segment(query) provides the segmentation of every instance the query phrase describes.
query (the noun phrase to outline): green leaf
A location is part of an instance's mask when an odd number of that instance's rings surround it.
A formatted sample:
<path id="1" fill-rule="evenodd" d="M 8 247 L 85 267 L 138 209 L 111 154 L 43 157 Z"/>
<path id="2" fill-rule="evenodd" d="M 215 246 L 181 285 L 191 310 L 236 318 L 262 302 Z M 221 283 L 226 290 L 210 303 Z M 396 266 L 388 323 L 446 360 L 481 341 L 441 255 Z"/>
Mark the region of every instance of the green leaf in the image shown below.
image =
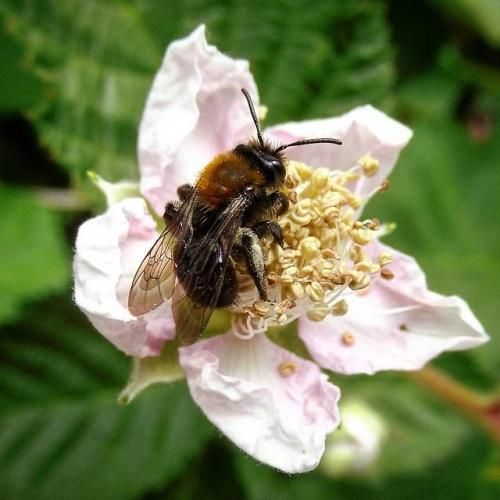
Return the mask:
<path id="1" fill-rule="evenodd" d="M 235 464 L 242 484 L 245 490 L 246 496 L 249 500 L 271 499 L 276 500 L 302 500 L 306 498 L 312 500 L 320 500 L 324 499 L 333 500 L 342 498 L 336 491 L 333 483 L 325 478 L 320 472 L 316 471 L 304 475 L 290 476 L 272 469 L 266 466 L 260 465 L 244 455 L 236 456 Z"/>
<path id="2" fill-rule="evenodd" d="M 472 434 L 461 445 L 452 456 L 442 463 L 429 469 L 426 473 L 419 472 L 412 474 L 400 475 L 370 482 L 358 478 L 347 480 L 328 480 L 317 472 L 299 476 L 288 476 L 264 467 L 260 467 L 243 457 L 239 457 L 236 462 L 240 479 L 245 489 L 246 497 L 251 500 L 269 499 L 282 500 L 300 500 L 307 498 L 313 500 L 357 500 L 361 499 L 380 500 L 420 500 L 424 498 L 444 500 L 495 500 L 498 495 L 498 477 L 489 471 L 489 467 L 498 467 L 498 462 L 494 462 L 491 444 L 479 434 Z M 407 455 L 411 455 L 413 449 L 407 449 Z"/>
<path id="3" fill-rule="evenodd" d="M 444 119 L 452 117 L 459 97 L 460 83 L 442 71 L 433 69 L 409 80 L 400 86 L 398 93 L 399 106 L 404 116 L 409 114 L 415 119 Z"/>
<path id="4" fill-rule="evenodd" d="M 428 471 L 454 453 L 457 448 L 462 444 L 471 428 L 469 422 L 448 405 L 436 399 L 433 395 L 403 379 L 404 375 L 387 374 L 379 373 L 376 379 L 364 377 L 345 378 L 339 383 L 344 394 L 363 400 L 376 412 L 385 424 L 387 434 L 380 457 L 374 468 L 373 477 L 380 478 L 401 474 Z"/>
<path id="5" fill-rule="evenodd" d="M 332 479 L 325 477 L 320 469 L 304 475 L 289 476 L 257 463 L 250 458 L 240 455 L 236 458 L 237 471 L 249 499 L 272 498 L 278 500 L 289 500 L 310 498 L 314 500 L 364 498 L 377 499 L 422 498 L 422 490 L 429 491 L 429 498 L 457 498 L 451 495 L 431 496 L 430 491 L 443 493 L 442 486 L 445 482 L 455 495 L 467 484 L 479 484 L 490 460 L 487 454 L 493 448 L 483 436 L 475 434 L 471 425 L 446 405 L 435 400 L 433 396 L 397 375 L 377 375 L 376 379 L 372 377 L 339 377 L 334 382 L 339 383 L 345 397 L 362 398 L 384 421 L 388 433 L 375 469 L 370 476 Z M 456 463 L 457 469 L 467 464 L 466 477 L 452 477 L 455 470 L 449 466 Z M 463 498 L 474 499 L 470 489 Z M 457 489 L 453 486 L 458 483 L 462 484 Z"/>
<path id="6" fill-rule="evenodd" d="M 184 383 L 154 387 L 125 408 L 117 404 L 117 396 L 127 377 L 129 362 L 114 347 L 78 321 L 77 311 L 68 314 L 68 301 L 58 299 L 31 309 L 29 319 L 18 325 L 5 329 L 0 338 L 0 405 L 2 409 L 0 416 L 0 490 L 4 499 L 35 498 L 43 499 L 66 498 L 86 500 L 90 498 L 109 499 L 132 499 L 152 489 L 158 489 L 177 476 L 203 447 L 212 429 L 194 405 Z"/>
<path id="7" fill-rule="evenodd" d="M 500 46 L 500 3 L 496 0 L 433 0 L 431 1 L 444 11 L 448 15 L 460 20 L 469 26 L 473 26 L 484 38 L 488 42 L 493 46 L 499 48 Z"/>
<path id="8" fill-rule="evenodd" d="M 0 80 L 0 111 L 5 112 L 26 111 L 33 108 L 39 101 L 42 96 L 42 88 L 40 80 L 35 76 L 23 59 L 23 48 L 20 43 L 16 41 L 6 33 L 0 23 L 0 59 L 2 62 L 2 77 Z"/>
<path id="9" fill-rule="evenodd" d="M 66 286 L 70 276 L 70 261 L 59 214 L 54 213 L 36 202 L 33 195 L 29 192 L 0 185 L 0 254 L 0 322 L 11 320 L 16 314 L 19 308 L 26 300 L 45 296 Z"/>
<path id="10" fill-rule="evenodd" d="M 347 5 L 341 0 L 319 0 L 312 9 L 308 0 L 280 0 L 276 2 L 247 0 L 223 3 L 216 0 L 184 0 L 172 1 L 140 0 L 134 3 L 98 0 L 6 0 L 0 8 L 9 23 L 13 35 L 30 56 L 30 62 L 52 96 L 43 109 L 38 109 L 35 118 L 42 140 L 51 150 L 59 162 L 70 169 L 79 180 L 88 169 L 112 181 L 137 177 L 135 146 L 138 125 L 146 96 L 167 44 L 174 39 L 185 36 L 200 23 L 207 23 L 209 41 L 235 57 L 246 58 L 251 62 L 265 104 L 269 106 L 269 122 L 330 115 L 368 101 L 378 105 L 383 102 L 393 82 L 393 58 L 384 9 L 380 3 L 354 0 Z"/>

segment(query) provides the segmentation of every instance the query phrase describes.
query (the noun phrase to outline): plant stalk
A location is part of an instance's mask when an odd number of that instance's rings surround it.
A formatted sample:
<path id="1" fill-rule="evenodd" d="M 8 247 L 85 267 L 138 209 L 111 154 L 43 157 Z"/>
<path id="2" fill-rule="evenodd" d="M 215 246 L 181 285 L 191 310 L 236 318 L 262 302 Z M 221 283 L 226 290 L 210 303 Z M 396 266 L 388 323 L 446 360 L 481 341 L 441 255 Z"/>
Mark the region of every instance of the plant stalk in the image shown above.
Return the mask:
<path id="1" fill-rule="evenodd" d="M 459 410 L 478 423 L 492 436 L 495 441 L 500 442 L 500 395 L 496 395 L 492 397 L 484 396 L 465 386 L 450 376 L 433 367 L 427 367 L 419 371 L 406 373 L 408 377 L 433 393 Z"/>

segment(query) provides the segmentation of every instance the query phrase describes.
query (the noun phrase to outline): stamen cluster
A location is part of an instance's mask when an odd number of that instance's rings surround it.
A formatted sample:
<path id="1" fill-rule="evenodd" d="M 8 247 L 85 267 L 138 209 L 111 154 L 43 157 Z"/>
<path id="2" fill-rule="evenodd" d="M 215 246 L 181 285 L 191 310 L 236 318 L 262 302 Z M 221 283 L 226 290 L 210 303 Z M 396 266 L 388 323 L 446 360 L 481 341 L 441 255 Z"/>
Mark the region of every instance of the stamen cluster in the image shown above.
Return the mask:
<path id="1" fill-rule="evenodd" d="M 346 314 L 348 309 L 347 302 L 339 297 L 347 289 L 360 290 L 368 286 L 374 274 L 380 273 L 383 278 L 389 278 L 388 270 L 383 267 L 391 261 L 391 255 L 383 251 L 374 262 L 364 249 L 373 239 L 380 225 L 377 219 L 357 220 L 356 215 L 367 201 L 352 192 L 347 185 L 362 175 L 373 176 L 378 169 L 378 161 L 365 155 L 360 160 L 357 166 L 347 171 L 332 171 L 325 168 L 312 168 L 302 163 L 288 161 L 284 192 L 290 201 L 289 211 L 278 221 L 283 230 L 285 244 L 283 248 L 274 243 L 263 241 L 263 245 L 271 302 L 254 301 L 250 306 L 242 307 L 245 318 L 239 317 L 239 331 L 249 334 L 257 333 L 271 324 L 286 324 L 305 313 L 312 321 L 321 321 L 329 314 L 340 316 Z M 382 191 L 386 186 L 382 186 L 374 192 Z"/>

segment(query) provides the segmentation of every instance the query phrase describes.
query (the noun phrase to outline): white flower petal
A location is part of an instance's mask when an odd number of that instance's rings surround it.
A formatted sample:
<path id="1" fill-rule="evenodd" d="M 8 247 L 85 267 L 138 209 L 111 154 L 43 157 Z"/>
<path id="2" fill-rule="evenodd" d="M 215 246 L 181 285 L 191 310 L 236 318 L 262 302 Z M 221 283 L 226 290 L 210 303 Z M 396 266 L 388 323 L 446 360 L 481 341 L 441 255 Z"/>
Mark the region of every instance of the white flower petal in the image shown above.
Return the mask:
<path id="1" fill-rule="evenodd" d="M 316 468 L 324 451 L 325 436 L 339 424 L 337 403 L 339 396 L 339 389 L 328 382 L 316 365 L 298 357 L 259 335 L 250 340 L 240 340 L 231 333 L 198 342 L 192 346 L 180 349 L 180 362 L 186 374 L 192 397 L 213 423 L 237 445 L 256 459 L 288 473 L 304 472 Z M 280 366 L 293 367 L 285 376 L 280 371 Z"/>
<path id="2" fill-rule="evenodd" d="M 195 181 L 197 173 L 217 154 L 233 147 L 239 141 L 248 139 L 255 130 L 241 88 L 246 88 L 252 96 L 254 103 L 258 106 L 257 90 L 247 61 L 231 59 L 220 52 L 213 46 L 207 44 L 204 26 L 200 26 L 188 37 L 174 42 L 168 47 L 161 67 L 156 76 L 146 104 L 140 127 L 138 148 L 141 174 L 141 191 L 149 200 L 158 213 L 162 213 L 165 202 L 176 198 L 176 189 L 181 184 Z"/>
<path id="3" fill-rule="evenodd" d="M 142 259 L 157 237 L 154 222 L 148 212 L 144 200 L 140 198 L 130 198 L 111 206 L 104 214 L 87 221 L 80 227 L 76 242 L 76 253 L 74 261 L 75 291 L 75 301 L 99 332 L 126 354 L 140 357 L 158 355 L 165 341 L 176 336 L 170 304 L 166 303 L 155 310 L 139 318 L 132 316 L 127 308 L 128 291 L 133 277 Z"/>
<path id="4" fill-rule="evenodd" d="M 362 177 L 357 183 L 352 192 L 361 196 L 365 196 L 378 186 L 389 174 L 396 162 L 400 152 L 410 139 L 412 134 L 410 129 L 371 106 L 367 105 L 355 109 L 339 117 L 298 122 L 292 122 L 274 126 L 265 130 L 265 137 L 280 143 L 287 143 L 306 138 L 331 137 L 343 140 L 343 144 L 339 146 L 328 144 L 309 145 L 287 149 L 286 154 L 290 159 L 303 162 L 312 167 L 327 167 L 333 170 L 346 170 L 356 165 L 362 155 L 368 154 L 380 162 L 380 168 L 377 174 L 372 177 Z"/>
<path id="5" fill-rule="evenodd" d="M 321 366 L 344 374 L 366 373 L 371 374 L 381 370 L 414 370 L 422 368 L 427 362 L 444 351 L 472 349 L 490 339 L 464 300 L 456 296 L 446 297 L 428 290 L 424 274 L 413 258 L 375 242 L 374 247 L 379 251 L 385 249 L 394 255 L 394 261 L 388 267 L 396 276 L 391 280 L 376 279 L 367 289 L 345 296 L 350 309 L 345 317 L 328 317 L 323 322 L 315 323 L 304 317 L 300 319 L 299 333 L 316 362 Z"/>

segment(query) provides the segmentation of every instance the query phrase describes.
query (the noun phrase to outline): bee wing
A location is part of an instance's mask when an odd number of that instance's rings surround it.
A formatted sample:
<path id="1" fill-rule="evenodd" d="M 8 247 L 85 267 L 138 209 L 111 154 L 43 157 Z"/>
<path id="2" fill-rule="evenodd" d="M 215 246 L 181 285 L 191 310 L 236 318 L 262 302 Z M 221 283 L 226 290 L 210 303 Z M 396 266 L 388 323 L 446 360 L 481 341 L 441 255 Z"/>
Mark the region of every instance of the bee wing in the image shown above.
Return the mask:
<path id="1" fill-rule="evenodd" d="M 185 292 L 180 284 L 175 289 L 173 296 L 173 300 L 174 304 L 173 309 L 174 320 L 176 325 L 176 335 L 182 345 L 190 345 L 196 341 L 206 327 L 215 307 L 216 306 L 205 306 L 195 303 Z"/>
<path id="2" fill-rule="evenodd" d="M 129 294 L 128 301 L 128 307 L 130 312 L 135 316 L 139 316 L 151 311 L 160 305 L 172 296 L 175 281 L 174 266 L 172 255 L 173 248 L 176 243 L 176 238 L 166 229 L 165 229 L 143 260 L 135 274 Z"/>
<path id="3" fill-rule="evenodd" d="M 224 211 L 219 215 L 205 235 L 198 242 L 189 266 L 190 272 L 183 280 L 184 288 L 177 284 L 172 298 L 173 302 L 174 319 L 176 324 L 177 336 L 182 344 L 189 345 L 196 341 L 205 328 L 217 304 L 224 282 L 224 277 L 231 255 L 232 249 L 237 231 L 241 226 L 243 214 L 250 201 L 245 197 L 239 197 L 232 201 Z M 194 290 L 202 286 L 206 286 L 206 282 L 212 284 L 212 292 L 210 302 L 205 305 L 196 304 L 184 290 Z"/>
<path id="4" fill-rule="evenodd" d="M 128 310 L 135 316 L 140 316 L 160 306 L 165 300 L 170 299 L 177 284 L 173 254 L 179 241 L 188 241 L 192 234 L 192 213 L 195 202 L 194 194 L 180 206 L 174 219 L 164 230 L 143 259 L 133 279 L 128 298 Z"/>

